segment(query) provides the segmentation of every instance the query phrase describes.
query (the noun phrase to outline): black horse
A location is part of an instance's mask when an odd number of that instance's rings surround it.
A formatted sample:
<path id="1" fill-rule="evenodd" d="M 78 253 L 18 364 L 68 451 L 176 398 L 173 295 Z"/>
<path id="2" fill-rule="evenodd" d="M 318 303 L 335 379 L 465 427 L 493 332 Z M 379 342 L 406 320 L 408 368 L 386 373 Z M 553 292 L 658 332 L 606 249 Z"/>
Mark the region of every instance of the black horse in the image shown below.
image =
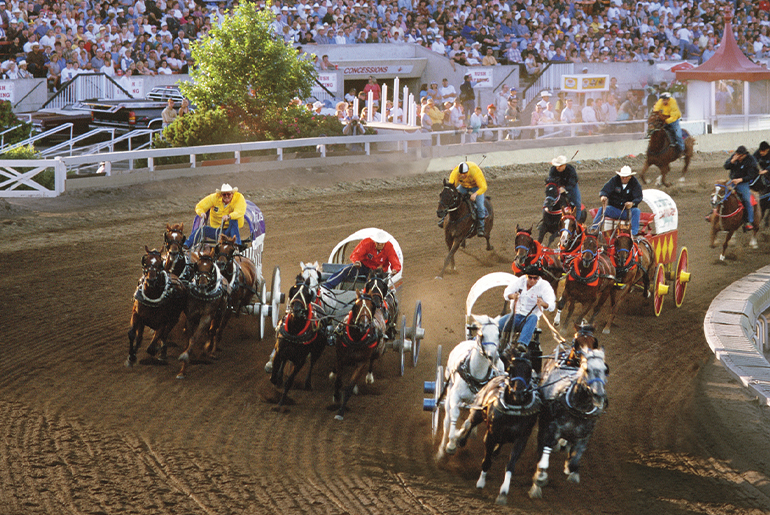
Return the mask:
<path id="1" fill-rule="evenodd" d="M 469 195 L 460 193 L 456 187 L 444 179 L 437 210 L 437 217 L 444 219 L 448 214 L 448 219 L 444 223 L 445 241 L 449 251 L 441 271 L 437 277 L 441 278 L 449 265 L 451 265 L 452 270 L 456 270 L 454 256 L 461 244 L 464 248 L 466 239 L 475 235 L 477 231 L 477 224 L 475 204 L 471 201 Z M 490 251 L 494 249 L 490 244 L 490 235 L 493 227 L 494 215 L 490 198 L 485 196 L 485 207 L 487 214 L 485 221 L 485 228 L 486 250 Z"/>
<path id="2" fill-rule="evenodd" d="M 539 232 L 538 241 L 542 243 L 546 234 L 551 234 L 548 244 L 549 248 L 558 234 L 560 229 L 560 222 L 565 209 L 570 213 L 574 212 L 574 207 L 568 192 L 561 193 L 557 184 L 553 182 L 547 182 L 545 190 L 545 199 L 543 207 L 543 217 L 538 226 Z M 581 212 L 580 223 L 584 224 L 587 216 L 585 208 Z"/>
<path id="3" fill-rule="evenodd" d="M 504 480 L 496 500 L 497 504 L 507 504 L 507 497 L 514 468 L 522 452 L 537 421 L 541 405 L 541 401 L 537 386 L 537 375 L 533 373 L 533 367 L 527 358 L 517 357 L 512 359 L 505 375 L 493 378 L 477 395 L 468 417 L 458 437 L 458 445 L 464 446 L 472 429 L 485 420 L 487 427 L 484 439 L 485 451 L 481 473 L 476 485 L 480 489 L 484 489 L 487 473 L 491 467 L 492 458 L 503 444 L 509 443 L 513 444 Z"/>
<path id="4" fill-rule="evenodd" d="M 282 411 L 296 376 L 302 369 L 310 354 L 310 364 L 304 386 L 305 390 L 311 390 L 311 379 L 313 368 L 327 345 L 326 325 L 323 321 L 324 314 L 321 306 L 313 302 L 314 295 L 309 286 L 308 281 L 298 274 L 296 284 L 289 289 L 287 311 L 277 328 L 277 334 L 271 378 L 271 382 L 278 387 L 283 386 L 283 391 L 275 411 Z M 288 363 L 292 365 L 291 370 L 285 379 L 284 367 Z"/>

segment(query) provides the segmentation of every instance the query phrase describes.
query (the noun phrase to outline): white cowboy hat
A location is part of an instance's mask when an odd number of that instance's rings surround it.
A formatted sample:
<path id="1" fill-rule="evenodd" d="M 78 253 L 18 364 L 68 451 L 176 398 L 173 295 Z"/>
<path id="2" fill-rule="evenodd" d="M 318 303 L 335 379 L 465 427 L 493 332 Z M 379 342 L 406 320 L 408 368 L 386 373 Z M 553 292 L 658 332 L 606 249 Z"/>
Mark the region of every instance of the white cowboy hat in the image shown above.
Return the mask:
<path id="1" fill-rule="evenodd" d="M 561 155 L 552 160 L 551 163 L 552 165 L 557 167 L 560 166 L 567 164 L 568 161 L 566 157 L 567 156 Z"/>
<path id="2" fill-rule="evenodd" d="M 542 92 L 541 93 L 541 97 L 548 97 L 552 96 L 550 92 L 548 91 L 544 91 Z"/>
<path id="3" fill-rule="evenodd" d="M 377 230 L 371 237 L 371 238 L 375 243 L 382 244 L 386 243 L 389 239 L 387 234 L 386 232 L 381 230 Z"/>
<path id="4" fill-rule="evenodd" d="M 226 183 L 223 183 L 221 187 L 221 188 L 216 190 L 216 193 L 220 193 L 237 192 L 238 188 L 237 187 L 233 188 L 230 184 Z"/>
<path id="5" fill-rule="evenodd" d="M 324 106 L 323 102 L 317 101 L 313 103 L 313 108 L 315 109 L 319 108 L 323 108 Z"/>
<path id="6" fill-rule="evenodd" d="M 636 175 L 636 172 L 632 172 L 630 166 L 625 165 L 627 166 L 624 166 L 618 171 L 615 173 L 621 177 L 628 177 L 634 175 Z"/>

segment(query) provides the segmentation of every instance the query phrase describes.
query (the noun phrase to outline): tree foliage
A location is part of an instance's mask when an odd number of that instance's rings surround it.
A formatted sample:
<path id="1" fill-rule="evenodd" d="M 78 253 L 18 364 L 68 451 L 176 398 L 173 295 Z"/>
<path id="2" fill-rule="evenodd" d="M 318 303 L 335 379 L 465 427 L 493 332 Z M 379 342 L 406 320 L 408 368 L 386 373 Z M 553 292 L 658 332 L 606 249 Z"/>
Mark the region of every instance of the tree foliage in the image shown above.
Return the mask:
<path id="1" fill-rule="evenodd" d="M 12 104 L 8 101 L 0 101 L 0 132 L 15 126 L 19 126 L 16 129 L 5 134 L 4 141 L 6 145 L 13 144 L 23 140 L 29 137 L 32 127 L 32 123 L 23 122 L 18 119 L 14 113 Z"/>
<path id="2" fill-rule="evenodd" d="M 275 16 L 269 8 L 259 9 L 255 3 L 245 1 L 236 7 L 233 16 L 225 18 L 221 27 L 215 26 L 207 36 L 192 45 L 192 55 L 197 66 L 191 73 L 192 81 L 181 85 L 183 93 L 190 98 L 197 108 L 205 110 L 223 107 L 229 115 L 239 122 L 251 116 L 258 116 L 266 110 L 286 107 L 295 96 L 302 98 L 309 96 L 316 72 L 311 62 L 301 58 L 293 47 L 275 34 L 271 26 Z"/>

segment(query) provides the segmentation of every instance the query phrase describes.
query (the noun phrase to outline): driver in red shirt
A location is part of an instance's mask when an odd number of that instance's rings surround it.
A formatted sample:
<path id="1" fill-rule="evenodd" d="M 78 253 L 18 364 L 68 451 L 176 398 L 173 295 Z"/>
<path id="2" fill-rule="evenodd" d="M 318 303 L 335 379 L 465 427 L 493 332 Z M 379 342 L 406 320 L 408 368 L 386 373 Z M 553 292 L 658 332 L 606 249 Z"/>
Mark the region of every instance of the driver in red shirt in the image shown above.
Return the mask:
<path id="1" fill-rule="evenodd" d="M 350 256 L 351 265 L 345 267 L 329 278 L 323 285 L 328 288 L 333 288 L 346 280 L 352 280 L 359 276 L 367 276 L 371 270 L 381 270 L 387 272 L 398 273 L 401 269 L 401 264 L 393 246 L 388 240 L 388 234 L 380 230 L 371 237 L 363 239 L 355 248 Z"/>

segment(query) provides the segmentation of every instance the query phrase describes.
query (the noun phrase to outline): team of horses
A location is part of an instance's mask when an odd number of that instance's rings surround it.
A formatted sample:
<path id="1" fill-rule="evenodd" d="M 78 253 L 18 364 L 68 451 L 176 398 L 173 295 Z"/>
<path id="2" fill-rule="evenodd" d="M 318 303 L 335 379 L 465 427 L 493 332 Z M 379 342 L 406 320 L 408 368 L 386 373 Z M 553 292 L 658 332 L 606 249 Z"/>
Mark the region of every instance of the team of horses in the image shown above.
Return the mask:
<path id="1" fill-rule="evenodd" d="M 565 473 L 571 482 L 579 483 L 579 464 L 599 417 L 607 407 L 606 378 L 609 372 L 603 350 L 591 333 L 577 333 L 571 351 L 560 346 L 553 355 L 546 358 L 546 364 L 541 374 L 534 353 L 515 350 L 509 355 L 499 352 L 498 318 L 474 316 L 470 330 L 475 337 L 460 343 L 450 352 L 445 373 L 446 385 L 439 400 L 444 399 L 444 428 L 436 460 L 442 460 L 456 453 L 458 447 L 465 447 L 473 429 L 484 421 L 486 425 L 483 437 L 485 451 L 476 487 L 483 490 L 494 457 L 504 444 L 512 444 L 504 479 L 497 498 L 497 504 L 506 504 L 514 469 L 534 428 L 539 424 L 537 448 L 538 461 L 529 495 L 534 498 L 542 497 L 542 488 L 547 482 L 547 471 L 551 453 L 566 447 Z M 462 407 L 470 409 L 468 415 L 458 432 L 457 424 Z"/>
<path id="2" fill-rule="evenodd" d="M 165 364 L 167 357 L 167 342 L 172 334 L 178 334 L 183 350 L 178 357 L 182 364 L 176 378 L 185 378 L 190 361 L 214 359 L 220 346 L 223 332 L 233 314 L 237 316 L 241 308 L 247 304 L 256 291 L 257 275 L 255 264 L 243 256 L 236 255 L 237 246 L 234 239 L 221 234 L 215 245 L 205 243 L 193 250 L 183 248 L 185 238 L 183 224 L 167 224 L 162 251 L 145 247 L 146 254 L 142 257 L 142 275 L 135 293 L 130 322 L 129 339 L 129 354 L 125 366 L 133 366 L 137 361 L 137 353 L 142 342 L 145 326 L 156 332 L 146 352 L 153 357 L 158 356 L 157 362 Z"/>

